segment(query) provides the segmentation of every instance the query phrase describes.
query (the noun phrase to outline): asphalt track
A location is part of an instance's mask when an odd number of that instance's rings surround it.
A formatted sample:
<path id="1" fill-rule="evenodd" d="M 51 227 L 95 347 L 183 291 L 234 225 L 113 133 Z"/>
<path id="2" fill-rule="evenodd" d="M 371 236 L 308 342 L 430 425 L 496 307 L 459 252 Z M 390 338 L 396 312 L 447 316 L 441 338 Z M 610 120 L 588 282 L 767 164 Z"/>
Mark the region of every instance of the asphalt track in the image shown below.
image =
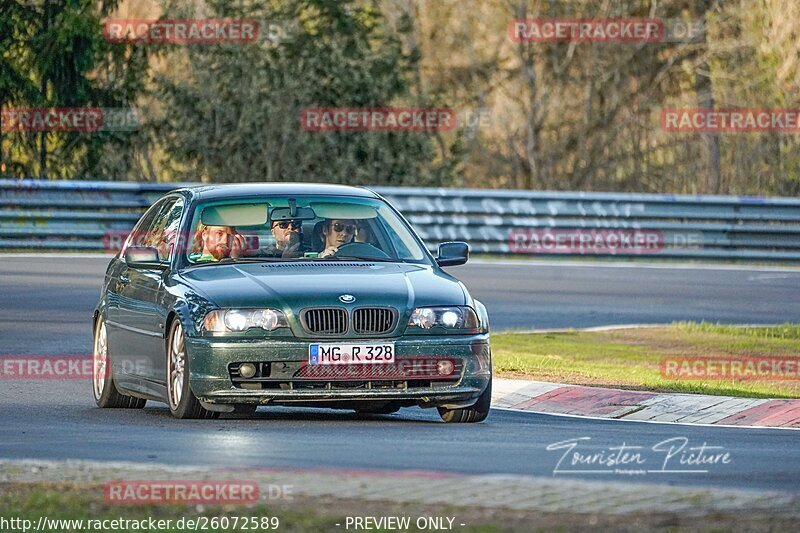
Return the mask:
<path id="1" fill-rule="evenodd" d="M 649 473 L 559 473 L 558 477 L 796 492 L 800 486 L 800 432 L 788 430 L 711 427 L 598 420 L 493 410 L 486 424 L 461 426 L 441 424 L 435 412 L 407 408 L 395 415 L 360 418 L 347 413 L 322 410 L 261 409 L 253 420 L 175 421 L 163 405 L 152 402 L 142 411 L 95 409 L 88 381 L 24 381 L 4 380 L 0 387 L 0 459 L 84 459 L 217 467 L 427 470 L 469 473 L 551 476 L 564 450 L 547 450 L 548 444 L 587 437 L 576 449 L 586 454 L 622 445 L 639 447 Z M 597 326 L 607 324 L 657 322 L 686 319 L 744 323 L 797 322 L 800 318 L 800 271 L 773 269 L 699 269 L 634 267 L 494 264 L 479 262 L 452 269 L 488 307 L 495 329 Z M 0 336 L 3 354 L 87 354 L 90 346 L 89 314 L 99 294 L 106 258 L 44 257 L 39 258 L 0 256 Z M 659 442 L 683 436 L 691 446 L 720 446 L 715 452 L 729 452 L 728 462 L 699 465 L 680 463 L 686 456 L 678 453 L 664 468 L 664 452 L 651 450 Z"/>
<path id="2" fill-rule="evenodd" d="M 662 470 L 665 453 L 650 450 L 663 440 L 686 437 L 690 446 L 723 446 L 708 453 L 729 452 L 728 463 L 697 465 L 685 463 L 688 456 L 676 455 L 666 465 L 671 472 L 591 474 L 555 474 L 562 478 L 767 490 L 796 491 L 800 485 L 800 432 L 792 430 L 725 428 L 588 419 L 494 410 L 485 423 L 472 425 L 442 424 L 434 410 L 403 409 L 397 415 L 362 417 L 344 411 L 299 409 L 261 408 L 254 419 L 224 419 L 208 421 L 178 421 L 172 418 L 165 406 L 151 401 L 143 411 L 95 409 L 88 380 L 55 383 L 8 381 L 0 394 L 0 459 L 74 459 L 240 468 L 321 468 L 354 470 L 417 470 L 499 475 L 520 474 L 552 477 L 558 461 L 566 449 L 547 451 L 549 444 L 585 437 L 592 439 L 575 449 L 586 454 L 621 445 L 640 446 L 643 463 L 618 468 Z M 561 470 L 606 468 L 601 465 L 571 467 L 566 460 Z M 673 470 L 708 470 L 704 473 L 689 473 Z"/>
<path id="3" fill-rule="evenodd" d="M 770 324 L 800 321 L 800 270 L 779 268 L 691 267 L 597 264 L 532 263 L 474 261 L 463 266 L 450 268 L 449 272 L 465 282 L 473 295 L 487 305 L 493 330 L 586 327 L 622 324 L 667 323 L 678 320 L 686 320 L 744 324 Z M 109 257 L 46 256 L 40 257 L 0 255 L 0 337 L 3 343 L 2 354 L 88 354 L 91 346 L 90 314 L 99 297 L 101 282 Z"/>

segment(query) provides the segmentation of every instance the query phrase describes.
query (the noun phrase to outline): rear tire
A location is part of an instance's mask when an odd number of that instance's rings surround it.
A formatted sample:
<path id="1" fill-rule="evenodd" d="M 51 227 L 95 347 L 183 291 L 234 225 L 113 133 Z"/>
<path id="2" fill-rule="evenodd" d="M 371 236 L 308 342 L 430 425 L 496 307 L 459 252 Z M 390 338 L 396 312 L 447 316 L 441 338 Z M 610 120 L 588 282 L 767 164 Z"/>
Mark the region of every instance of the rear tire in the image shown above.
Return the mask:
<path id="1" fill-rule="evenodd" d="M 111 370 L 111 361 L 108 355 L 108 337 L 104 319 L 100 316 L 96 320 L 93 343 L 93 373 L 92 377 L 93 383 L 93 396 L 98 408 L 117 408 L 140 409 L 145 406 L 146 400 L 122 394 L 116 388 Z"/>
<path id="2" fill-rule="evenodd" d="M 492 382 L 490 380 L 485 390 L 480 396 L 475 404 L 469 407 L 457 409 L 447 409 L 439 406 L 438 411 L 443 421 L 447 423 L 475 423 L 484 421 L 488 416 L 491 405 Z"/>
<path id="3" fill-rule="evenodd" d="M 175 318 L 170 325 L 166 348 L 167 358 L 167 401 L 171 414 L 177 419 L 213 419 L 219 417 L 219 413 L 206 410 L 192 392 L 189 383 L 189 359 L 186 354 L 183 330 L 179 319 Z"/>

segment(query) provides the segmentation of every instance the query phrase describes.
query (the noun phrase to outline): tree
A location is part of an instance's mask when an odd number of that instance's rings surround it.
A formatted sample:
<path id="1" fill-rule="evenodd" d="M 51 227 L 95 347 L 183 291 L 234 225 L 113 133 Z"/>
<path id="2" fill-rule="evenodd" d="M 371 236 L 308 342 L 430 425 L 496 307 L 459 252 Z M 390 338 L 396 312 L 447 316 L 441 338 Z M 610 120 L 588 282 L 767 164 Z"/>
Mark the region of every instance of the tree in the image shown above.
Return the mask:
<path id="1" fill-rule="evenodd" d="M 147 58 L 143 51 L 129 45 L 108 43 L 103 37 L 102 21 L 116 6 L 118 0 L 108 0 L 99 3 L 93 0 L 43 0 L 35 3 L 5 2 L 0 43 L 0 60 L 2 67 L 0 78 L 0 104 L 5 108 L 64 108 L 69 107 L 130 108 L 141 89 L 147 67 Z M 130 145 L 130 133 L 103 131 L 14 131 L 5 133 L 4 142 L 8 173 L 16 176 L 71 177 L 96 174 L 112 177 L 114 173 L 123 174 L 125 169 L 110 169 L 105 165 L 103 156 L 113 145 L 115 152 Z"/>
<path id="2" fill-rule="evenodd" d="M 155 137 L 161 141 L 168 156 L 169 174 L 177 179 L 225 181 L 321 181 L 358 184 L 450 185 L 457 171 L 456 159 L 439 149 L 432 133 L 413 131 L 320 132 L 303 130 L 299 119 L 303 109 L 314 107 L 347 107 L 422 106 L 435 105 L 436 101 L 422 101 L 410 93 L 407 78 L 416 58 L 404 52 L 399 37 L 406 30 L 399 28 L 396 34 L 385 31 L 380 12 L 374 3 L 327 0 L 259 1 L 233 5 L 222 1 L 206 2 L 210 18 L 256 19 L 280 26 L 289 37 L 279 42 L 232 43 L 161 50 L 169 70 L 158 74 L 153 98 L 159 102 L 161 115 L 152 117 Z M 172 17 L 192 15 L 170 8 Z"/>
<path id="3" fill-rule="evenodd" d="M 718 133 L 707 132 L 700 134 L 703 143 L 706 166 L 706 176 L 702 192 L 709 194 L 718 194 L 721 180 L 720 153 L 720 141 Z M 711 110 L 715 109 L 715 103 L 711 73 L 711 68 L 707 60 L 702 57 L 702 50 L 695 72 L 695 87 L 699 108 Z M 703 21 L 700 39 L 704 50 L 708 45 L 708 38 L 707 33 L 708 21 L 711 11 L 717 6 L 717 0 L 703 0 L 697 7 L 699 11 L 696 15 L 698 19 Z"/>

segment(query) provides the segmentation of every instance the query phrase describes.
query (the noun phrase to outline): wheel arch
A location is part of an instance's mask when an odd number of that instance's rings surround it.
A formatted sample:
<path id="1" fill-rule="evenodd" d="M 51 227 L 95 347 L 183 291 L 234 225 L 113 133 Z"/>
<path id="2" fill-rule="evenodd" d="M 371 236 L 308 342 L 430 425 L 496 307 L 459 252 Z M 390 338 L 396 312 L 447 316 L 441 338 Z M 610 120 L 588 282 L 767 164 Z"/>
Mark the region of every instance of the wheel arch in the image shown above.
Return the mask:
<path id="1" fill-rule="evenodd" d="M 199 322 L 195 318 L 194 314 L 185 302 L 177 301 L 173 307 L 167 312 L 164 323 L 163 334 L 163 338 L 167 340 L 171 326 L 175 320 L 179 320 L 183 328 L 185 334 L 189 336 L 195 336 L 199 334 Z"/>
<path id="2" fill-rule="evenodd" d="M 167 339 L 173 321 L 178 317 L 178 313 L 174 310 L 170 310 L 166 318 L 164 325 L 164 329 L 163 338 Z"/>
<path id="3" fill-rule="evenodd" d="M 204 295 L 188 287 L 181 286 L 169 290 L 162 302 L 162 306 L 164 321 L 164 327 L 163 334 L 165 339 L 169 333 L 169 328 L 176 317 L 179 319 L 186 335 L 190 337 L 200 337 L 203 320 L 207 312 L 218 307 Z"/>
<path id="4" fill-rule="evenodd" d="M 97 304 L 94 308 L 92 312 L 92 324 L 93 330 L 97 326 L 97 322 L 98 318 L 104 315 L 104 312 L 107 306 L 105 295 Z"/>

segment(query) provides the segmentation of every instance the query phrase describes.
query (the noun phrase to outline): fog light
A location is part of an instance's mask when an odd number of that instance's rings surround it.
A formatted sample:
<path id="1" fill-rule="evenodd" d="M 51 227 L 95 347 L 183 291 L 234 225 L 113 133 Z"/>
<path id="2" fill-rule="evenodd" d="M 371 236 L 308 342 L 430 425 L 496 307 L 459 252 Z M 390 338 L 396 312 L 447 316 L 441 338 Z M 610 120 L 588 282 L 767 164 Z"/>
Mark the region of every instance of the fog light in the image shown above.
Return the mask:
<path id="1" fill-rule="evenodd" d="M 254 364 L 250 363 L 242 363 L 239 367 L 239 373 L 241 377 L 248 379 L 254 377 L 256 373 L 256 368 Z"/>
<path id="2" fill-rule="evenodd" d="M 448 360 L 442 360 L 437 363 L 437 369 L 439 374 L 447 376 L 452 374 L 454 370 L 454 365 L 452 361 Z"/>

